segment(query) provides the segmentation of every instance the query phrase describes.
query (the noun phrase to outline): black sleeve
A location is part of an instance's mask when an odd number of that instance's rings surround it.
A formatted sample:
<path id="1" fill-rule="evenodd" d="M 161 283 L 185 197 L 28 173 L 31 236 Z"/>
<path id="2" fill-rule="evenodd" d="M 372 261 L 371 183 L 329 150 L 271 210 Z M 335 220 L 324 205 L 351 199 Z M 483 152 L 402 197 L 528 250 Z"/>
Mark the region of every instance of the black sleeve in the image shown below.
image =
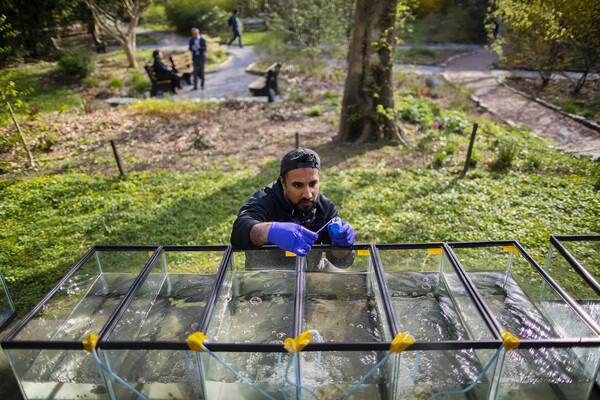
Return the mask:
<path id="1" fill-rule="evenodd" d="M 233 225 L 230 242 L 234 246 L 246 249 L 255 249 L 261 246 L 254 245 L 250 239 L 250 232 L 253 226 L 259 223 L 273 220 L 268 211 L 270 202 L 264 196 L 264 191 L 262 188 L 252 196 L 248 203 L 241 208 Z"/>

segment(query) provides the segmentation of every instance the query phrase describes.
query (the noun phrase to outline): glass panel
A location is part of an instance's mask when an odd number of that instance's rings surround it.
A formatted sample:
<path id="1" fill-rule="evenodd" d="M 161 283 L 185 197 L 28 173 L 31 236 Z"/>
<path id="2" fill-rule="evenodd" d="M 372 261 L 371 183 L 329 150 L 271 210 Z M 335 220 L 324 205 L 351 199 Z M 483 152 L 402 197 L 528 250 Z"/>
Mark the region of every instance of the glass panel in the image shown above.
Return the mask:
<path id="1" fill-rule="evenodd" d="M 188 336 L 198 330 L 198 325 L 203 314 L 206 301 L 209 296 L 220 263 L 223 255 L 223 251 L 207 250 L 205 251 L 171 251 L 163 253 L 123 315 L 118 322 L 116 327 L 109 337 L 107 341 L 150 341 L 154 342 L 167 341 L 186 341 Z"/>
<path id="2" fill-rule="evenodd" d="M 378 248 L 382 262 L 400 332 L 410 333 L 418 342 L 481 340 L 495 340 L 493 336 L 466 289 L 441 248 L 432 247 L 431 249 L 406 249 Z M 428 398 L 439 391 L 456 391 L 464 389 L 474 382 L 490 360 L 496 350 L 481 350 L 466 349 L 441 351 L 425 350 L 419 351 L 419 360 L 417 364 L 417 351 L 406 351 L 402 353 L 396 371 L 397 398 L 406 398 L 414 386 L 415 395 L 411 398 Z M 485 398 L 493 380 L 493 367 L 479 382 L 476 390 L 470 392 L 474 398 Z M 415 364 L 417 368 L 417 381 L 413 380 Z M 467 398 L 464 393 L 454 398 Z"/>
<path id="3" fill-rule="evenodd" d="M 580 264 L 584 267 L 600 282 L 600 235 L 597 240 L 580 240 L 572 241 L 562 240 L 561 243 L 571 255 L 575 257 Z"/>
<path id="4" fill-rule="evenodd" d="M 150 257 L 148 251 L 124 251 L 96 251 L 44 306 L 14 339 L 17 340 L 83 341 L 91 333 L 98 334 L 111 314 L 115 310 Z"/>
<path id="5" fill-rule="evenodd" d="M 103 361 L 114 373 L 149 399 L 156 400 L 163 400 L 184 399 L 188 400 L 199 399 L 205 399 L 198 361 L 197 353 L 189 351 L 161 350 L 101 350 L 100 354 L 104 357 Z M 139 398 L 131 389 L 109 377 L 115 394 L 115 398 L 121 400 L 138 400 Z"/>
<path id="6" fill-rule="evenodd" d="M 167 341 L 186 342 L 189 335 L 198 331 L 206 302 L 209 297 L 224 251 L 206 250 L 191 251 L 183 250 L 163 252 L 109 337 L 107 341 L 145 341 L 154 343 Z M 143 394 L 153 399 L 182 398 L 187 399 L 204 398 L 200 374 L 194 353 L 170 350 L 108 350 L 103 352 L 113 372 L 130 384 Z M 118 398 L 135 398 L 135 394 L 120 383 L 113 382 Z"/>
<path id="7" fill-rule="evenodd" d="M 5 349 L 8 358 L 14 373 L 26 398 L 30 400 L 41 399 L 51 400 L 56 399 L 92 399 L 105 400 L 109 399 L 108 390 L 99 367 L 91 354 L 83 350 L 53 350 Z"/>
<path id="8" fill-rule="evenodd" d="M 310 330 L 314 333 L 311 341 L 317 342 L 319 335 L 324 342 L 342 342 L 346 343 L 391 341 L 390 331 L 376 278 L 371 261 L 370 253 L 367 249 L 357 252 L 352 263 L 348 259 L 348 250 L 339 249 L 335 252 L 312 249 L 307 258 L 307 265 L 304 308 L 304 317 L 302 331 Z M 301 372 L 302 384 L 327 397 L 349 392 L 367 372 L 373 368 L 387 353 L 374 351 L 364 352 L 345 352 L 302 353 Z M 385 378 L 388 373 L 387 368 L 382 366 L 361 385 L 360 396 L 373 396 L 380 392 L 379 383 L 384 384 L 390 381 Z"/>
<path id="9" fill-rule="evenodd" d="M 551 245 L 548 259 L 546 269 L 552 277 L 569 295 L 575 299 L 594 320 L 600 323 L 600 297 L 582 277 L 577 272 L 575 268 L 571 266 L 565 258 Z M 544 299 L 551 290 L 546 286 L 541 294 Z"/>
<path id="10" fill-rule="evenodd" d="M 514 246 L 493 246 L 488 247 L 466 248 L 453 248 L 455 253 L 500 326 L 521 340 L 548 339 L 560 339 L 579 340 L 579 338 L 597 338 L 594 333 L 568 304 L 546 283 L 542 277 Z M 578 399 L 587 398 L 592 385 L 600 354 L 595 350 L 571 348 L 556 348 L 549 344 L 544 347 L 511 351 L 506 354 L 498 390 L 498 398 L 512 398 L 516 392 L 523 398 L 566 399 Z"/>
<path id="11" fill-rule="evenodd" d="M 3 277 L 0 272 L 0 327 L 2 327 L 3 323 L 9 319 L 14 313 L 15 309 L 11 299 Z"/>
<path id="12" fill-rule="evenodd" d="M 227 274 L 206 333 L 210 342 L 227 343 L 283 343 L 284 339 L 292 336 L 296 256 L 289 257 L 280 249 L 263 248 L 259 250 L 237 251 L 232 254 L 231 262 L 227 267 Z M 251 382 L 275 398 L 284 398 L 280 388 L 283 383 L 285 367 L 279 360 L 279 353 L 243 353 L 221 352 L 215 354 Z M 265 398 L 257 390 L 243 383 L 234 375 L 210 356 L 203 354 L 206 383 L 207 397 L 213 399 L 247 398 L 252 399 Z M 288 398 L 294 398 L 295 389 L 285 384 Z"/>

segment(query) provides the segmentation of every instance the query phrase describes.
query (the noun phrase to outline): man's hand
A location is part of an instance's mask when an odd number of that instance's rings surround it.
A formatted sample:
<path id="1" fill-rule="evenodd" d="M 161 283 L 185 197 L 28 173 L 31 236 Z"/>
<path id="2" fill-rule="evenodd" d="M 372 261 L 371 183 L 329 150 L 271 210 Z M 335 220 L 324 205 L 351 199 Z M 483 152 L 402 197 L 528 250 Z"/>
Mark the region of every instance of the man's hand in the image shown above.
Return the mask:
<path id="1" fill-rule="evenodd" d="M 353 228 L 349 223 L 344 221 L 342 224 L 340 229 L 334 234 L 331 229 L 331 224 L 328 225 L 328 230 L 333 244 L 341 246 L 350 246 L 354 244 L 355 234 Z"/>
<path id="2" fill-rule="evenodd" d="M 273 222 L 268 233 L 268 241 L 276 245 L 281 249 L 292 252 L 300 256 L 305 256 L 315 242 L 318 238 L 318 234 L 296 223 L 284 222 Z"/>

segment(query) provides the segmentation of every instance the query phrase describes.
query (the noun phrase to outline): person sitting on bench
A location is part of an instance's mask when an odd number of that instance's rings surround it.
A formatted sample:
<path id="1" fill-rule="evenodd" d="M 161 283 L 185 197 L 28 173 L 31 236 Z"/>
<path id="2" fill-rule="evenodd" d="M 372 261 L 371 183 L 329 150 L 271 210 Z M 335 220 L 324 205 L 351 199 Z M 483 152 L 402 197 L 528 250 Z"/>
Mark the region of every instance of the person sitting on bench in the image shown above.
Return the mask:
<path id="1" fill-rule="evenodd" d="M 153 67 L 156 77 L 158 81 L 163 80 L 171 80 L 171 92 L 176 94 L 176 88 L 181 89 L 180 79 L 172 68 L 162 61 L 163 55 L 161 50 L 154 50 L 153 54 L 154 60 Z"/>

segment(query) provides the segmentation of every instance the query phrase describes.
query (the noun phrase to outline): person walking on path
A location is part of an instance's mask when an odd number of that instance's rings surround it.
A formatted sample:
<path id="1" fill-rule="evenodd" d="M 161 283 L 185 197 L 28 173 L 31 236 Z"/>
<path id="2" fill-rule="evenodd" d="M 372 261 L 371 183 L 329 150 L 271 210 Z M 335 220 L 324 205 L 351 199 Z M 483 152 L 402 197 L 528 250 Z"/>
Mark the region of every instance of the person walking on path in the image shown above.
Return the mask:
<path id="1" fill-rule="evenodd" d="M 198 90 L 198 79 L 200 77 L 201 89 L 205 89 L 205 78 L 204 67 L 206 59 L 206 42 L 204 38 L 200 35 L 199 29 L 194 27 L 191 31 L 193 37 L 189 41 L 189 49 L 192 53 L 193 65 L 194 72 L 193 73 L 193 90 Z"/>
<path id="2" fill-rule="evenodd" d="M 233 38 L 227 43 L 229 47 L 235 39 L 239 37 L 239 44 L 240 48 L 243 48 L 241 30 L 242 32 L 242 27 L 238 15 L 239 11 L 236 7 L 233 11 L 233 15 L 229 18 L 228 22 L 229 28 L 229 32 L 233 32 Z"/>

